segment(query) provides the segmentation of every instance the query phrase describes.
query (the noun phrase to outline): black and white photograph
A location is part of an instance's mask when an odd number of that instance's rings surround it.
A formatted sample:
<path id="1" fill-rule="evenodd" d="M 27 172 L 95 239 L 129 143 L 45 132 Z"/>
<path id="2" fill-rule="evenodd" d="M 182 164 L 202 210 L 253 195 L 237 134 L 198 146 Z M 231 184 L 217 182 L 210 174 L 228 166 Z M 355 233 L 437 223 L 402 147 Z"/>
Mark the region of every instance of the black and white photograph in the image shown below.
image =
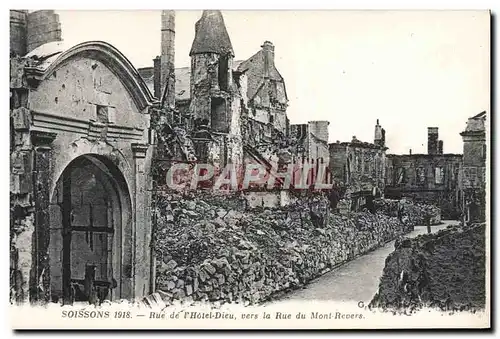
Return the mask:
<path id="1" fill-rule="evenodd" d="M 491 13 L 487 10 L 149 10 L 10 10 L 10 155 L 9 307 L 13 329 L 313 329 L 490 328 L 491 301 L 490 208 L 491 114 Z"/>

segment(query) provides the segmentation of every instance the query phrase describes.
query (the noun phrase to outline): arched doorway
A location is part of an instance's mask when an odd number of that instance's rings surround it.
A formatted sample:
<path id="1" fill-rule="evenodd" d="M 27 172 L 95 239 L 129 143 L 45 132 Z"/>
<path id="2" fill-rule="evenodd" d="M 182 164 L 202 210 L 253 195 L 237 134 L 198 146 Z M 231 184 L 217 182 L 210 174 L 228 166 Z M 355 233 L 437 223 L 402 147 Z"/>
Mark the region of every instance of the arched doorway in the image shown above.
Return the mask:
<path id="1" fill-rule="evenodd" d="M 130 232 L 131 212 L 131 201 L 124 178 L 115 165 L 105 157 L 96 155 L 85 155 L 77 158 L 68 165 L 57 182 L 52 197 L 50 207 L 50 238 L 49 251 L 52 301 L 67 304 L 75 302 L 85 302 L 98 303 L 104 300 L 112 300 L 129 297 L 130 291 L 130 283 L 127 279 L 131 272 L 124 272 L 125 263 L 123 254 L 128 248 L 130 252 L 130 244 L 124 248 L 124 240 Z"/>

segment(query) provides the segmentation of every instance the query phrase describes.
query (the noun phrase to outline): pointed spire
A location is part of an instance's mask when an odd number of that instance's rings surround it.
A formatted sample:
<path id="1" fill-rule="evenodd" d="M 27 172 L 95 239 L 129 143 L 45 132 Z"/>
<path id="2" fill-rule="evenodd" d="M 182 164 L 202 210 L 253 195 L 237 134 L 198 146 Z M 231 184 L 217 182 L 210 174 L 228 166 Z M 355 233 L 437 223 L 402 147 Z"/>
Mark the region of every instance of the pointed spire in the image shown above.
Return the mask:
<path id="1" fill-rule="evenodd" d="M 223 55 L 229 55 L 234 56 L 234 52 L 232 46 L 224 21 L 222 14 L 219 10 L 204 10 L 201 18 L 196 22 L 195 29 L 195 37 L 193 41 L 192 47 L 189 55 L 191 56 L 195 54 L 210 53 L 217 53 Z"/>

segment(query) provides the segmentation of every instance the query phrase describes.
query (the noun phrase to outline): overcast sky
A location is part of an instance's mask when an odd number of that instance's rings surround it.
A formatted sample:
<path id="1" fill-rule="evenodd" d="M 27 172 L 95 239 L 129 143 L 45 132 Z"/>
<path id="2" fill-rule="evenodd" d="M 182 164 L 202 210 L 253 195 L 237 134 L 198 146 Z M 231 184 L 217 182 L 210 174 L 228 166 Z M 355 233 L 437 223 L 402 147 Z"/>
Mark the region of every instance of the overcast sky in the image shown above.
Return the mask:
<path id="1" fill-rule="evenodd" d="M 256 12 L 222 11 L 237 59 L 246 59 L 258 51 L 265 40 L 273 41 L 275 48 L 276 66 L 285 79 L 289 101 L 288 116 L 292 123 L 303 123 L 312 120 L 330 120 L 330 141 L 350 141 L 353 135 L 363 141 L 373 142 L 374 127 L 377 117 L 385 129 L 389 153 L 407 153 L 410 148 L 416 153 L 425 153 L 427 148 L 427 126 L 438 126 L 445 153 L 462 153 L 462 142 L 459 133 L 464 129 L 467 118 L 485 110 L 489 112 L 490 55 L 489 17 L 487 12 L 447 11 L 426 12 L 394 11 L 263 11 Z M 70 45 L 89 40 L 101 40 L 113 44 L 138 68 L 152 65 L 152 59 L 160 53 L 160 37 L 161 15 L 160 11 L 59 11 L 63 38 Z M 176 67 L 190 66 L 189 52 L 194 35 L 194 26 L 202 11 L 176 11 Z"/>

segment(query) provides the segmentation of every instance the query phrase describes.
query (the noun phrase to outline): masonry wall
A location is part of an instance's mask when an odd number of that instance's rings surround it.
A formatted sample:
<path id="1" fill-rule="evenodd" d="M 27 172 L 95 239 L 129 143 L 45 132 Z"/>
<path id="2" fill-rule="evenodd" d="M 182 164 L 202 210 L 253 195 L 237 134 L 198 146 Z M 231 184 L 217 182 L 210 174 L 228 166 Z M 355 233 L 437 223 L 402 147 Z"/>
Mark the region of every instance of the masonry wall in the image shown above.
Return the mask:
<path id="1" fill-rule="evenodd" d="M 156 205 L 157 225 L 155 237 L 156 265 L 156 289 L 168 303 L 173 300 L 204 300 L 226 302 L 254 303 L 263 301 L 280 292 L 302 286 L 314 278 L 341 264 L 382 245 L 411 229 L 411 225 L 404 226 L 394 217 L 388 217 L 382 214 L 356 213 L 348 217 L 331 214 L 328 209 L 328 202 L 320 198 L 302 198 L 286 207 L 271 209 L 257 209 L 247 212 L 244 199 L 240 196 L 205 196 L 199 193 L 191 196 L 164 195 L 158 199 Z"/>
<path id="2" fill-rule="evenodd" d="M 334 182 L 345 191 L 344 197 L 352 210 L 359 210 L 365 202 L 364 197 L 372 195 L 375 188 L 380 196 L 383 194 L 385 188 L 386 164 L 385 148 L 372 144 L 359 142 L 343 143 L 338 142 L 329 144 L 330 164 Z"/>
<path id="3" fill-rule="evenodd" d="M 471 222 L 484 221 L 486 217 L 486 163 L 487 159 L 486 130 L 485 126 L 486 112 L 483 112 L 473 117 L 468 119 L 466 130 L 461 133 L 463 140 L 463 165 L 461 173 L 461 184 L 462 201 L 464 216 L 466 221 Z"/>

